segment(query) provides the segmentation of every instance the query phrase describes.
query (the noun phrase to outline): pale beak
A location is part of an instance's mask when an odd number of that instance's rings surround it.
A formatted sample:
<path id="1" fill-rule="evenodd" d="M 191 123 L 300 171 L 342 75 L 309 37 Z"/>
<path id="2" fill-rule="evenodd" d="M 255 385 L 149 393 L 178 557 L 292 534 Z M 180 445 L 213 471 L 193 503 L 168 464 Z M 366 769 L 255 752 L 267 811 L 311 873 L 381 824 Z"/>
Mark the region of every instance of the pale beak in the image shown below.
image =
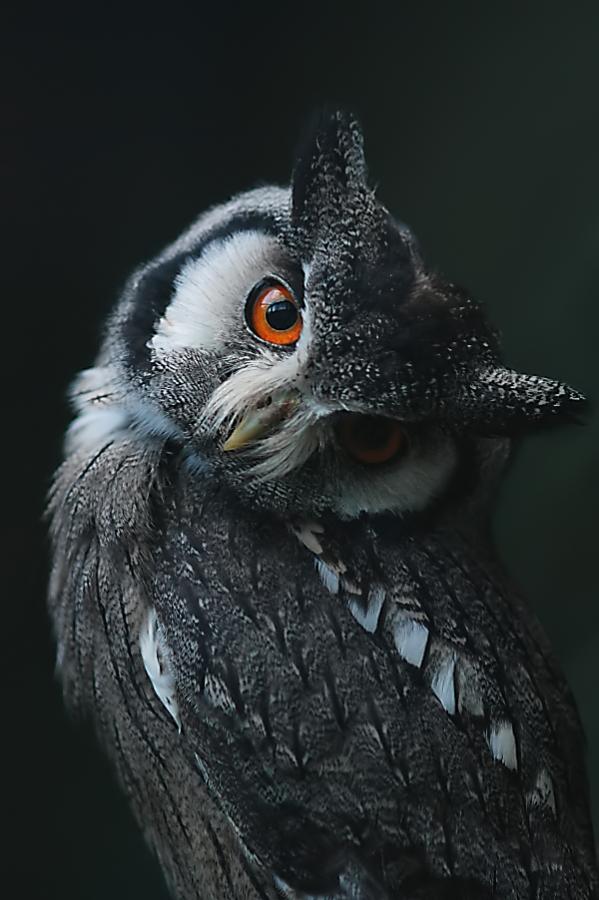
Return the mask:
<path id="1" fill-rule="evenodd" d="M 282 393 L 275 397 L 271 397 L 269 404 L 249 411 L 238 423 L 221 448 L 225 451 L 232 451 L 240 449 L 250 443 L 257 440 L 274 425 L 290 415 L 299 403 L 299 397 L 286 393 Z"/>

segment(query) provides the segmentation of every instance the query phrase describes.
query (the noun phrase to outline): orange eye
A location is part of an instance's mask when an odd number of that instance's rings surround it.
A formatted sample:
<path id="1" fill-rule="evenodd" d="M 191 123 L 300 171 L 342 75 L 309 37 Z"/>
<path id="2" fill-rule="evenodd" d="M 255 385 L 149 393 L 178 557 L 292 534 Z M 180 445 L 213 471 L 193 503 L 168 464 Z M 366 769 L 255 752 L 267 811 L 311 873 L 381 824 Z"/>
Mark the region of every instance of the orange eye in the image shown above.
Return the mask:
<path id="1" fill-rule="evenodd" d="M 296 343 L 301 333 L 302 327 L 301 314 L 293 294 L 289 288 L 282 283 L 273 279 L 269 279 L 258 284 L 251 293 L 248 299 L 246 307 L 246 321 L 251 330 L 261 339 L 269 343 L 284 346 Z"/>
<path id="2" fill-rule="evenodd" d="M 368 464 L 380 464 L 388 461 L 407 449 L 407 439 L 404 431 L 397 421 L 380 416 L 375 416 L 356 414 L 346 414 L 340 420 L 336 429 L 338 439 L 342 447 L 357 461 Z"/>

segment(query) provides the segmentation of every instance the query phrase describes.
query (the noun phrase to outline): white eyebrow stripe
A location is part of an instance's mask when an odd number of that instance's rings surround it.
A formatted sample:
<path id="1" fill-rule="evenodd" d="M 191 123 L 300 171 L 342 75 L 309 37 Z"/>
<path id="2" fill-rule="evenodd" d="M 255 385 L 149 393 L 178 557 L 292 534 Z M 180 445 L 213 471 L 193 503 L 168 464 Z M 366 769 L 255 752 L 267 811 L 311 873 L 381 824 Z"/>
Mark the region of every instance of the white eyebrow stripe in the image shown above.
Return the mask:
<path id="1" fill-rule="evenodd" d="M 210 242 L 199 256 L 185 264 L 174 281 L 172 298 L 157 326 L 149 345 L 158 353 L 184 348 L 214 350 L 220 348 L 230 327 L 232 317 L 238 316 L 245 299 L 254 285 L 262 278 L 271 273 L 282 252 L 275 238 L 263 231 L 252 229 L 238 232 Z"/>

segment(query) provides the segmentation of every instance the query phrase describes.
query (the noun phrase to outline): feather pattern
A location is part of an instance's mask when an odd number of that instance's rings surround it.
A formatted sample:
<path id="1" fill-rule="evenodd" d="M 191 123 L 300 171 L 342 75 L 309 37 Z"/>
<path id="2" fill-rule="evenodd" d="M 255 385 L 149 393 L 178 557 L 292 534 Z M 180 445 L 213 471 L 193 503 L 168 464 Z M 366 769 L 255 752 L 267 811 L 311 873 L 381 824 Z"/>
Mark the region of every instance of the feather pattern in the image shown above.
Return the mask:
<path id="1" fill-rule="evenodd" d="M 589 897 L 594 880 L 592 843 L 585 806 L 578 725 L 566 687 L 535 627 L 514 629 L 517 601 L 499 577 L 482 568 L 457 534 L 440 530 L 417 543 L 407 533 L 396 546 L 382 539 L 387 522 L 342 528 L 338 535 L 360 556 L 372 544 L 373 569 L 363 572 L 364 589 L 385 575 L 386 604 L 410 602 L 435 620 L 438 637 L 475 671 L 489 722 L 518 721 L 520 767 L 516 779 L 510 765 L 489 766 L 492 755 L 483 721 L 471 714 L 449 715 L 430 690 L 440 669 L 433 653 L 427 652 L 424 684 L 396 649 L 393 621 L 388 609 L 375 641 L 344 604 L 345 588 L 331 595 L 313 568 L 312 552 L 268 515 L 259 521 L 179 468 L 177 493 L 162 506 L 163 526 L 152 542 L 155 569 L 146 600 L 155 605 L 176 670 L 182 734 L 153 692 L 144 690 L 145 669 L 134 651 L 136 625 L 127 615 L 133 583 L 125 548 L 137 539 L 73 552 L 75 565 L 55 571 L 53 597 L 85 581 L 89 586 L 87 608 L 78 610 L 95 642 L 88 685 L 105 729 L 104 734 L 141 821 L 151 822 L 167 791 L 173 802 L 165 806 L 168 836 L 161 826 L 154 838 L 181 896 L 195 898 L 207 858 L 216 874 L 220 863 L 203 814 L 217 798 L 222 843 L 238 841 L 240 855 L 227 857 L 240 887 L 219 887 L 214 896 L 270 896 L 275 876 L 305 896 L 409 896 L 410 885 L 430 878 L 430 897 L 448 875 L 467 886 L 472 879 L 504 898 L 522 898 L 532 882 L 544 885 L 536 897 L 559 897 L 567 874 L 572 897 Z M 114 535 L 117 484 L 106 494 L 95 486 L 115 468 L 144 468 L 150 462 L 126 443 L 106 451 L 72 488 L 73 473 L 63 471 L 53 503 L 76 505 L 87 492 L 95 491 L 98 517 Z M 531 833 L 525 797 L 540 796 L 539 767 L 552 772 L 555 812 Z M 568 866 L 560 868 L 544 850 L 558 815 L 562 835 L 561 853 Z M 63 649 L 63 673 L 69 690 L 79 690 L 74 646 Z M 149 513 L 136 496 L 128 505 L 131 536 Z M 154 493 L 176 474 L 154 459 Z M 352 890 L 363 881 L 363 894 L 341 893 L 345 871 L 357 872 Z M 429 592 L 440 570 L 453 586 L 443 595 Z M 509 671 L 499 663 L 507 644 L 516 648 Z M 78 623 L 58 619 L 62 644 Z M 182 784 L 197 796 L 197 803 L 182 802 Z M 293 583 L 281 581 L 281 571 L 296 572 Z M 457 606 L 452 597 L 458 590 L 469 606 Z M 105 621 L 105 627 L 90 629 L 90 618 Z M 194 754 L 202 761 L 202 775 L 190 760 Z M 535 816 L 541 804 L 535 801 L 527 806 Z M 149 763 L 139 771 L 139 752 Z M 116 725 L 107 725 L 116 709 Z M 174 845 L 177 857 L 165 857 Z"/>
<path id="2" fill-rule="evenodd" d="M 132 276 L 109 323 L 96 366 L 80 377 L 72 393 L 76 414 L 50 500 L 53 560 L 48 598 L 57 640 L 57 662 L 68 706 L 91 715 L 141 827 L 158 856 L 174 896 L 184 900 L 450 900 L 540 900 L 597 898 L 598 881 L 580 724 L 570 692 L 539 626 L 497 561 L 487 533 L 490 508 L 513 433 L 526 425 L 565 418 L 582 399 L 566 385 L 504 369 L 495 332 L 471 297 L 426 270 L 410 230 L 394 221 L 367 184 L 361 133 L 354 119 L 341 113 L 327 117 L 300 151 L 291 189 L 266 188 L 246 193 L 205 214 L 176 242 Z M 267 347 L 256 339 L 244 318 L 245 293 L 265 275 L 294 285 L 306 327 L 295 348 Z M 360 460 L 337 432 L 338 416 L 391 418 L 402 434 L 398 453 Z M 294 402 L 248 447 L 225 453 L 226 434 L 241 418 L 291 394 Z"/>

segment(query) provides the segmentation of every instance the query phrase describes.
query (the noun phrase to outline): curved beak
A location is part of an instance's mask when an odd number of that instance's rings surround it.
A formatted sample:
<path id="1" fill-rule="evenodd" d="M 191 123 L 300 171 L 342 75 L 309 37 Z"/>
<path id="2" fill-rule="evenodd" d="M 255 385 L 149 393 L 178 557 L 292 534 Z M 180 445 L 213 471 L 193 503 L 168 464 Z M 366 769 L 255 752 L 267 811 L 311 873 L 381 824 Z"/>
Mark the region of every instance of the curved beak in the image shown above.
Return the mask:
<path id="1" fill-rule="evenodd" d="M 265 405 L 248 411 L 236 425 L 224 443 L 222 449 L 227 452 L 238 450 L 259 439 L 273 426 L 289 416 L 299 405 L 300 400 L 298 395 L 286 392 L 282 392 L 277 395 L 269 397 Z"/>

